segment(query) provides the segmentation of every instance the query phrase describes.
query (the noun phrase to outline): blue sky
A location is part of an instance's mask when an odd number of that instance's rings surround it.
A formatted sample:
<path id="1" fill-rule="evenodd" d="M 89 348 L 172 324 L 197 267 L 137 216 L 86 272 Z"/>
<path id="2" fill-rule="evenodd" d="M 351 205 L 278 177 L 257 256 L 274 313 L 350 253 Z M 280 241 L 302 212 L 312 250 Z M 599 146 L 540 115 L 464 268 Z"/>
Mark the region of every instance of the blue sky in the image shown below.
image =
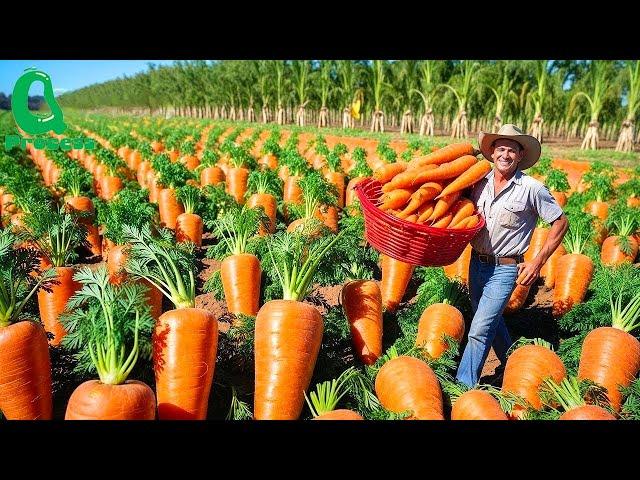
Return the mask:
<path id="1" fill-rule="evenodd" d="M 0 91 L 10 96 L 16 81 L 26 68 L 35 67 L 42 70 L 51 76 L 55 96 L 65 92 L 77 89 L 94 83 L 98 83 L 117 78 L 125 75 L 129 76 L 146 70 L 149 62 L 157 64 L 172 64 L 174 60 L 41 60 L 0 60 Z M 43 95 L 43 83 L 35 82 L 30 91 L 30 95 Z"/>

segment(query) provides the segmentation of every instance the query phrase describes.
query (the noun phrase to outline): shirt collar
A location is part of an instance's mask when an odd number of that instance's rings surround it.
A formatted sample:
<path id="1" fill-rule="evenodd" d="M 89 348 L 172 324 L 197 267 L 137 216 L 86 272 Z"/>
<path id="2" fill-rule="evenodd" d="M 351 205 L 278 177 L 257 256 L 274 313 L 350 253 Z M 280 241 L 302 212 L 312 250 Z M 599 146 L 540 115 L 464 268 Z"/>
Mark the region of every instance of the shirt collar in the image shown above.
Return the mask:
<path id="1" fill-rule="evenodd" d="M 512 182 L 518 184 L 518 185 L 522 185 L 522 178 L 523 172 L 519 169 L 517 169 L 513 177 L 508 181 L 507 186 Z M 494 167 L 485 177 L 490 183 L 493 180 L 494 176 Z"/>

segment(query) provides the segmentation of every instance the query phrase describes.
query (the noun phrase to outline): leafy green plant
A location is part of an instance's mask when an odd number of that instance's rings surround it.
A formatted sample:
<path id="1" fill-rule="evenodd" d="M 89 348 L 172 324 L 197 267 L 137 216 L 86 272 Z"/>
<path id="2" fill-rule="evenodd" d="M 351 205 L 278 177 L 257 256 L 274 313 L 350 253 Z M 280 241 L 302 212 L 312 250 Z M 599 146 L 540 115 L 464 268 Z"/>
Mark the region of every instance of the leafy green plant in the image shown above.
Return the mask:
<path id="1" fill-rule="evenodd" d="M 74 276 L 74 280 L 82 284 L 82 288 L 68 302 L 69 313 L 63 315 L 60 319 L 68 333 L 63 339 L 63 346 L 75 351 L 78 362 L 75 370 L 82 373 L 97 371 L 102 383 L 116 385 L 124 383 L 141 355 L 145 359 L 151 359 L 151 334 L 154 324 L 145 294 L 147 288 L 135 281 L 116 286 L 109 282 L 106 266 L 101 266 L 96 271 L 84 266 Z M 127 355 L 127 347 L 131 345 L 130 350 Z"/>
<path id="2" fill-rule="evenodd" d="M 35 243 L 42 254 L 56 267 L 61 267 L 69 265 L 75 261 L 78 257 L 76 249 L 81 246 L 88 247 L 86 226 L 81 223 L 80 218 L 75 212 L 67 212 L 64 207 L 53 207 L 46 204 L 35 206 L 24 218 L 26 229 L 26 238 Z"/>
<path id="3" fill-rule="evenodd" d="M 119 192 L 117 197 L 108 202 L 100 200 L 96 202 L 97 216 L 98 223 L 104 226 L 104 236 L 115 244 L 120 245 L 125 243 L 124 233 L 123 229 L 125 225 L 140 228 L 145 225 L 155 225 L 154 221 L 157 214 L 157 206 L 148 202 L 147 190 L 125 188 Z"/>
<path id="4" fill-rule="evenodd" d="M 152 235 L 150 227 L 146 224 L 140 228 L 124 225 L 123 232 L 125 241 L 131 244 L 130 257 L 126 265 L 127 272 L 145 279 L 157 288 L 174 304 L 175 308 L 195 308 L 196 284 L 195 272 L 196 268 L 194 250 L 194 244 L 190 242 L 176 243 L 174 237 L 173 232 L 167 229 L 160 229 L 157 237 Z"/>
<path id="5" fill-rule="evenodd" d="M 5 327 L 12 323 L 17 322 L 27 317 L 25 309 L 36 292 L 41 288 L 48 289 L 56 277 L 55 269 L 47 269 L 43 271 L 40 268 L 40 261 L 38 252 L 34 249 L 20 248 L 15 246 L 19 238 L 8 229 L 0 230 L 0 327 Z"/>

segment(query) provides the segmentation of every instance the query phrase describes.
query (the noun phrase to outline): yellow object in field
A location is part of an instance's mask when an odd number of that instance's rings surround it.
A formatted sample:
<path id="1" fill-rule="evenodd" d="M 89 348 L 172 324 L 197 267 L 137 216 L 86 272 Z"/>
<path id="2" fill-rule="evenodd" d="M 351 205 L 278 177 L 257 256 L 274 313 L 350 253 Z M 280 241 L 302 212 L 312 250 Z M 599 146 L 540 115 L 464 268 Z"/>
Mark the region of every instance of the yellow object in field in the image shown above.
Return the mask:
<path id="1" fill-rule="evenodd" d="M 360 118 L 360 108 L 361 104 L 360 99 L 358 99 L 353 102 L 351 109 L 351 117 L 357 120 Z"/>

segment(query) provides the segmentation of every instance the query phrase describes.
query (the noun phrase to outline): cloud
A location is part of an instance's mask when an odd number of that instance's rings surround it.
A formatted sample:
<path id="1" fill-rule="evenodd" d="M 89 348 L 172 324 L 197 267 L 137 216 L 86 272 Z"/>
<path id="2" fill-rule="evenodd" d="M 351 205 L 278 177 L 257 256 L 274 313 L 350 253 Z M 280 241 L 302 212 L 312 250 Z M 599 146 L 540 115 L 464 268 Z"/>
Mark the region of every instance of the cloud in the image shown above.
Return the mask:
<path id="1" fill-rule="evenodd" d="M 63 93 L 69 90 L 65 88 L 54 88 L 53 90 L 54 94 L 58 94 Z"/>

